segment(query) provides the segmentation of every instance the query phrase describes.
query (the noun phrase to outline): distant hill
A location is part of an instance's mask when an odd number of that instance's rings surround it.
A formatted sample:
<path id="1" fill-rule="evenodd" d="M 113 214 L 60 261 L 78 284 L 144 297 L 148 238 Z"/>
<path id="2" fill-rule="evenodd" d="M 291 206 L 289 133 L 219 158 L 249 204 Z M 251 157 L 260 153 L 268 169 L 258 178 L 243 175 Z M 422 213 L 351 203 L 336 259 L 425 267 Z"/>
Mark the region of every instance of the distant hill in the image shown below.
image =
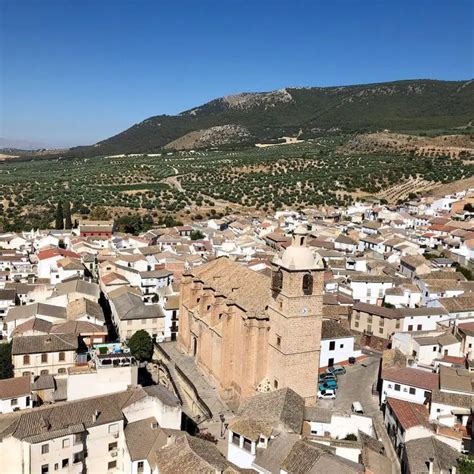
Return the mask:
<path id="1" fill-rule="evenodd" d="M 257 93 L 246 93 L 220 98 L 175 116 L 162 115 L 151 117 L 114 136 L 92 146 L 71 148 L 70 152 L 76 156 L 87 156 L 132 153 L 151 153 L 166 148 L 182 149 L 244 146 L 261 142 L 273 142 L 284 136 L 307 138 L 342 132 L 373 132 L 388 129 L 395 132 L 443 129 L 447 130 L 468 125 L 474 118 L 474 81 L 407 80 L 395 82 L 337 87 L 287 88 L 271 92 Z"/>

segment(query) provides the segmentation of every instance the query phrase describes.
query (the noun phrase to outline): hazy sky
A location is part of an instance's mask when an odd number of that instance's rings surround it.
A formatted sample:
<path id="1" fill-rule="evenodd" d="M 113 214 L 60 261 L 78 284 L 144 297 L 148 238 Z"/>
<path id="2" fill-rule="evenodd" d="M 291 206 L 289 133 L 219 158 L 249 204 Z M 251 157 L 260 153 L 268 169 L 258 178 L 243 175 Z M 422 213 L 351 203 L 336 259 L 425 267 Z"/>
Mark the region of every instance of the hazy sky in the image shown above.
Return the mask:
<path id="1" fill-rule="evenodd" d="M 152 115 L 177 113 L 217 97 L 242 91 L 266 91 L 288 86 L 319 86 L 362 83 L 414 78 L 468 79 L 473 77 L 473 2 L 469 0 L 386 0 L 268 1 L 196 0 L 192 1 L 128 0 L 0 0 L 0 137 L 25 140 L 56 146 L 93 143 L 112 135 Z"/>

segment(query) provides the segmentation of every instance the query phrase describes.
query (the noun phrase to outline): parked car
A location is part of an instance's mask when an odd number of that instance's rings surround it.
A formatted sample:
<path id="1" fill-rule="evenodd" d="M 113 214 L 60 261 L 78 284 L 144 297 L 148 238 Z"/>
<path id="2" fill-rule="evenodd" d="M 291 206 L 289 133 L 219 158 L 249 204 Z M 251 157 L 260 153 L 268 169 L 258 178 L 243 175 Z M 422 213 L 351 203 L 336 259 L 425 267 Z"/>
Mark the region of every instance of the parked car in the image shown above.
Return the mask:
<path id="1" fill-rule="evenodd" d="M 325 373 L 321 373 L 319 376 L 319 382 L 321 383 L 327 380 L 332 380 L 337 381 L 337 376 L 334 374 L 330 374 L 326 372 Z"/>
<path id="2" fill-rule="evenodd" d="M 321 390 L 320 392 L 319 390 L 317 395 L 318 399 L 335 399 L 336 397 L 336 391 L 331 389 L 326 389 L 328 390 Z"/>
<path id="3" fill-rule="evenodd" d="M 360 402 L 356 401 L 355 400 L 352 404 L 352 412 L 358 414 L 363 414 L 364 412 L 363 408 Z"/>
<path id="4" fill-rule="evenodd" d="M 337 382 L 330 380 L 319 384 L 319 390 L 322 391 L 329 389 L 337 389 Z"/>
<path id="5" fill-rule="evenodd" d="M 335 366 L 330 367 L 326 370 L 330 373 L 336 375 L 341 375 L 346 373 L 346 371 L 345 367 L 339 365 L 335 365 Z"/>

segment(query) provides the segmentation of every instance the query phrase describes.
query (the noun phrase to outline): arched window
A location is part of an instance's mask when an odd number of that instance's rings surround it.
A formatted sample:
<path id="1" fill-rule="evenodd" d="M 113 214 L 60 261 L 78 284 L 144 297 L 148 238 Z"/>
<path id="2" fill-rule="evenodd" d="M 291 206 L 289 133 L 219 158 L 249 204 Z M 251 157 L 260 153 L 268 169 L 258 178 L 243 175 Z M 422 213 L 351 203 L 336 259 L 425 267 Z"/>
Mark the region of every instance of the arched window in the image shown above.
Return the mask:
<path id="1" fill-rule="evenodd" d="M 272 277 L 272 289 L 278 291 L 282 290 L 283 278 L 283 274 L 280 268 L 278 271 L 273 272 Z"/>
<path id="2" fill-rule="evenodd" d="M 303 283 L 302 287 L 304 296 L 305 295 L 310 295 L 312 294 L 313 284 L 313 277 L 310 273 L 306 273 L 303 277 Z"/>

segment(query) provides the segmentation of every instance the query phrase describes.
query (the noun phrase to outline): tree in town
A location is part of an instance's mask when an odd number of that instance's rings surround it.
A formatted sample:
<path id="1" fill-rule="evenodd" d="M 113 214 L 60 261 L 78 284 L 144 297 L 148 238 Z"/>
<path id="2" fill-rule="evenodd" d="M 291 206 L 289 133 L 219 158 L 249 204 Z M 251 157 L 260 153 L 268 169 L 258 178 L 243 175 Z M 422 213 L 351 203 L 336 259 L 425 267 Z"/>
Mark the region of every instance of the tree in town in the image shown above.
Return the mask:
<path id="1" fill-rule="evenodd" d="M 0 345 L 0 379 L 4 379 L 13 377 L 13 368 L 11 352 L 11 343 L 4 343 Z"/>
<path id="2" fill-rule="evenodd" d="M 65 229 L 72 229 L 73 226 L 72 221 L 71 214 L 71 210 L 70 203 L 68 202 L 66 203 L 65 212 Z"/>
<path id="3" fill-rule="evenodd" d="M 200 240 L 204 238 L 204 234 L 198 228 L 197 230 L 193 230 L 190 235 L 191 240 Z"/>
<path id="4" fill-rule="evenodd" d="M 140 362 L 147 361 L 151 360 L 153 353 L 153 342 L 151 337 L 147 331 L 143 330 L 139 330 L 133 334 L 128 343 L 130 349 L 133 356 Z"/>
<path id="5" fill-rule="evenodd" d="M 64 227 L 64 215 L 63 211 L 62 202 L 58 201 L 55 214 L 55 228 L 58 229 L 63 229 Z"/>

